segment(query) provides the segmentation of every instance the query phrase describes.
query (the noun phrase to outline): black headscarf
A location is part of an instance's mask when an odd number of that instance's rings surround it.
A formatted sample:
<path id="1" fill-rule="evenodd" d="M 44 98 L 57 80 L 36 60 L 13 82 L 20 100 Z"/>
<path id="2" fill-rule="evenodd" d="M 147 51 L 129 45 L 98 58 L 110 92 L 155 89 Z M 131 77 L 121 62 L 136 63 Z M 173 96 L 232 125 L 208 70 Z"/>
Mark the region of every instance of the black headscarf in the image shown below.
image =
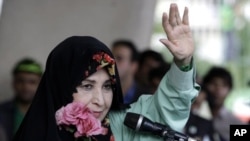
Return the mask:
<path id="1" fill-rule="evenodd" d="M 114 58 L 111 52 L 106 45 L 101 42 L 93 37 L 85 36 L 75 36 L 66 39 L 54 48 L 50 54 L 47 60 L 46 67 L 45 71 L 40 83 L 33 101 L 15 137 L 14 136 L 14 141 L 74 141 L 73 134 L 63 130 L 59 130 L 56 124 L 55 117 L 55 112 L 63 106 L 65 106 L 73 101 L 73 97 L 72 96 L 73 92 L 76 92 L 76 87 L 86 78 L 90 75 L 97 71 L 96 67 L 100 64 L 93 60 L 93 55 L 98 53 L 103 52 L 107 54 L 112 58 Z M 119 110 L 123 108 L 123 101 L 122 94 L 118 72 L 115 65 L 115 74 L 114 76 L 115 82 L 113 85 L 113 99 L 110 111 L 111 110 Z M 87 71 L 89 73 L 84 73 Z"/>

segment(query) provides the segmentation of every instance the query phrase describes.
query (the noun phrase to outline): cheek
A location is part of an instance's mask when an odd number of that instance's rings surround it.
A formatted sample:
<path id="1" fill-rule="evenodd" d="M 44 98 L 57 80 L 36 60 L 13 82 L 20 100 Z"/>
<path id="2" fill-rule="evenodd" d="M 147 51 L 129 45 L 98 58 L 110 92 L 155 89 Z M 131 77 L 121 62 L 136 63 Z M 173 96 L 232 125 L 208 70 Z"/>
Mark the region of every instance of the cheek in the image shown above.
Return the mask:
<path id="1" fill-rule="evenodd" d="M 214 93 L 215 91 L 215 86 L 211 84 L 209 84 L 208 87 L 207 87 L 210 92 Z"/>
<path id="2" fill-rule="evenodd" d="M 222 88 L 220 91 L 220 96 L 224 98 L 226 97 L 229 92 L 229 89 L 225 88 Z"/>
<path id="3" fill-rule="evenodd" d="M 130 65 L 131 67 L 131 63 L 129 61 L 125 61 L 124 64 L 125 67 L 129 68 Z"/>
<path id="4" fill-rule="evenodd" d="M 90 97 L 87 95 L 82 94 L 78 93 L 73 93 L 72 97 L 73 95 L 73 101 L 75 102 L 79 102 L 87 105 L 90 101 L 91 97 Z"/>
<path id="5" fill-rule="evenodd" d="M 104 100 L 105 98 L 105 105 L 109 108 L 110 108 L 112 103 L 113 97 L 113 92 L 110 93 L 105 95 Z"/>

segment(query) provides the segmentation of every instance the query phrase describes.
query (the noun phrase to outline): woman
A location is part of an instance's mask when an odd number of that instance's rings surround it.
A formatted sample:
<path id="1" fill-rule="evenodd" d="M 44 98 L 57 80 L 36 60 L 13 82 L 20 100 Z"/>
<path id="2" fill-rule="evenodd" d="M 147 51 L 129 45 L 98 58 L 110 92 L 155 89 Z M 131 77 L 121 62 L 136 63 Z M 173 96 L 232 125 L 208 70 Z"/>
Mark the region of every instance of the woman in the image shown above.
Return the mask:
<path id="1" fill-rule="evenodd" d="M 168 125 L 175 130 L 181 131 L 188 119 L 191 103 L 198 92 L 194 79 L 194 71 L 191 64 L 192 57 L 194 50 L 194 45 L 192 39 L 191 32 L 188 25 L 188 12 L 186 7 L 184 14 L 183 20 L 180 19 L 178 9 L 176 4 L 172 4 L 170 8 L 170 18 L 165 13 L 163 16 L 163 27 L 169 39 L 162 39 L 161 42 L 166 45 L 174 57 L 174 62 L 168 72 L 164 77 L 156 93 L 152 96 L 143 96 L 136 102 L 128 106 L 123 105 L 123 100 L 119 77 L 113 56 L 108 47 L 98 40 L 92 37 L 71 37 L 65 40 L 56 47 L 49 55 L 46 65 L 46 69 L 32 104 L 25 118 L 13 141 L 70 141 L 92 139 L 92 140 L 143 141 L 162 140 L 160 137 L 148 134 L 136 132 L 123 125 L 124 118 L 127 112 L 132 112 L 141 114 L 156 122 Z M 67 122 L 63 119 L 65 116 L 60 117 L 62 111 L 67 112 L 75 109 L 71 107 L 67 110 L 66 106 L 75 102 L 84 104 L 87 108 L 98 121 L 102 121 L 105 131 L 98 128 L 98 135 L 94 134 L 93 135 L 83 134 L 87 137 L 81 137 L 82 132 L 78 132 L 78 128 L 78 124 L 66 126 Z M 79 129 L 82 129 L 86 121 L 81 121 L 83 124 Z M 109 126 L 106 121 L 111 121 Z M 63 126 L 59 125 L 64 122 Z M 74 119 L 74 116 L 69 117 Z"/>

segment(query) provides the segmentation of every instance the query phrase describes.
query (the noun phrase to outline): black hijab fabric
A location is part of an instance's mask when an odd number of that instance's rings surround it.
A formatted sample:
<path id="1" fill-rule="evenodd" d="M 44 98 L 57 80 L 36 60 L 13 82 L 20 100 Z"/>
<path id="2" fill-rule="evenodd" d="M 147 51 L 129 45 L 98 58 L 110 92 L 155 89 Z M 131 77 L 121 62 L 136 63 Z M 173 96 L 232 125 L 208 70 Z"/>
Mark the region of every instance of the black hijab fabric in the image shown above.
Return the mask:
<path id="1" fill-rule="evenodd" d="M 86 36 L 75 36 L 68 38 L 55 47 L 50 54 L 47 60 L 46 67 L 45 71 L 38 88 L 32 104 L 23 121 L 15 137 L 14 136 L 14 141 L 75 141 L 72 133 L 63 130 L 59 130 L 56 124 L 55 117 L 55 112 L 63 106 L 65 106 L 73 101 L 72 93 L 76 91 L 77 84 L 78 85 L 88 76 L 96 72 L 96 68 L 99 64 L 93 60 L 93 55 L 99 52 L 103 52 L 107 54 L 112 58 L 114 58 L 108 47 L 98 40 L 92 37 Z M 117 69 L 115 65 L 115 78 L 116 82 L 113 89 L 113 99 L 111 107 L 111 110 L 119 110 L 123 108 L 123 101 L 121 87 Z M 88 75 L 83 73 L 88 69 Z"/>

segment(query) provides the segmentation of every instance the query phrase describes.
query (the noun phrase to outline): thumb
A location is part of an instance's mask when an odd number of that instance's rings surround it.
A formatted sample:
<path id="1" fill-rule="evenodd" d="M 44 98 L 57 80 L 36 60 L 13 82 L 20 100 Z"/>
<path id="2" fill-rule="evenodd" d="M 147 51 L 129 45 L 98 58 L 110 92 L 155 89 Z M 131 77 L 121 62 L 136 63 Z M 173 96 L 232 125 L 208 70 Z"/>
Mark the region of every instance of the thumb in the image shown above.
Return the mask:
<path id="1" fill-rule="evenodd" d="M 160 42 L 164 44 L 169 50 L 172 54 L 173 53 L 174 45 L 175 44 L 173 44 L 167 39 L 160 39 Z"/>

